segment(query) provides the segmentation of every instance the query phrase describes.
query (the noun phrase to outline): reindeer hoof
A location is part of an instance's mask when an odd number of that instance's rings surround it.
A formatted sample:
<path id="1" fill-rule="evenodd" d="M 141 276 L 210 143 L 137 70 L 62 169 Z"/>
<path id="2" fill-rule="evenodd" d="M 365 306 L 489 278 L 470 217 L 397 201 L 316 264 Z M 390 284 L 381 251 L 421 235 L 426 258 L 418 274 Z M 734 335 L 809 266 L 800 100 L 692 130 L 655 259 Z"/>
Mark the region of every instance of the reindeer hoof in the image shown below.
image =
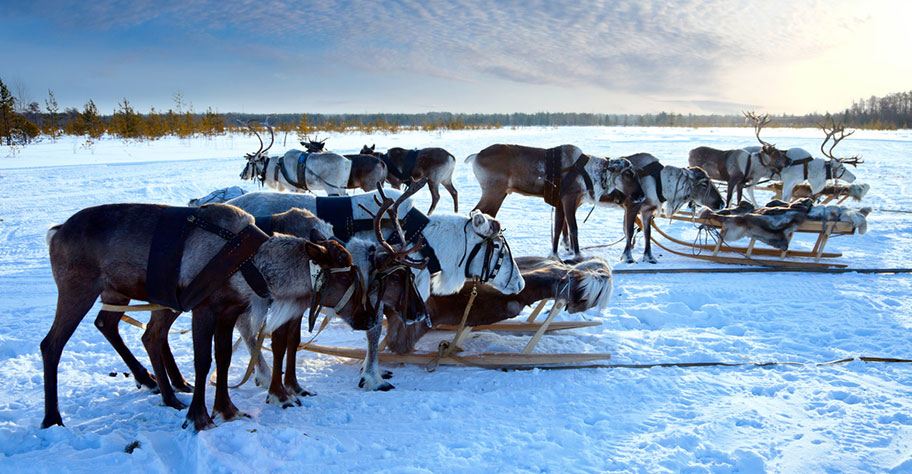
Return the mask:
<path id="1" fill-rule="evenodd" d="M 193 432 L 198 432 L 216 427 L 216 425 L 209 416 L 206 414 L 196 420 L 192 420 L 190 417 L 186 418 L 182 426 L 183 429 L 187 429 L 188 427 L 192 427 Z"/>
<path id="2" fill-rule="evenodd" d="M 392 384 L 382 381 L 374 386 L 374 384 L 368 384 L 367 378 L 363 377 L 359 381 L 358 388 L 363 388 L 370 391 L 387 391 L 391 390 L 395 388 Z"/>
<path id="3" fill-rule="evenodd" d="M 56 425 L 60 426 L 64 426 L 60 414 L 46 416 L 42 422 L 41 427 L 43 429 L 50 428 L 48 427 Z"/>
<path id="4" fill-rule="evenodd" d="M 175 397 L 170 400 L 165 400 L 163 401 L 166 406 L 173 408 L 179 411 L 183 410 L 188 406 Z"/>
<path id="5" fill-rule="evenodd" d="M 381 377 L 384 379 L 390 379 L 393 377 L 393 373 L 391 371 L 383 370 L 381 373 Z"/>

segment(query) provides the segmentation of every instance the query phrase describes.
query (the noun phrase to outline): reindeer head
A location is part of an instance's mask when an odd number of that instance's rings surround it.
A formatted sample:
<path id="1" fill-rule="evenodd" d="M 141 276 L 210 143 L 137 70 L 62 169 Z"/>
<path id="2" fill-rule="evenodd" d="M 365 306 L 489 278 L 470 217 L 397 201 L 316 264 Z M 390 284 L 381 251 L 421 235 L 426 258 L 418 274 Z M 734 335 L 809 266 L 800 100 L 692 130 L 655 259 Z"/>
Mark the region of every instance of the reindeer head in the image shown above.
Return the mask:
<path id="1" fill-rule="evenodd" d="M 374 155 L 375 151 L 375 144 L 374 144 L 369 147 L 365 144 L 362 148 L 360 152 L 360 154 Z"/>
<path id="2" fill-rule="evenodd" d="M 506 240 L 502 235 L 502 229 L 500 223 L 492 217 L 477 210 L 473 210 L 466 225 L 464 264 L 466 278 L 473 278 L 490 284 L 499 291 L 506 294 L 516 294 L 524 289 L 525 283 Z"/>
<path id="3" fill-rule="evenodd" d="M 747 112 L 743 111 L 742 113 L 745 117 L 747 121 L 752 122 L 755 130 L 755 135 L 762 146 L 761 153 L 767 157 L 766 163 L 764 163 L 761 156 L 761 163 L 775 173 L 779 173 L 790 163 L 785 151 L 779 149 L 773 144 L 766 142 L 760 138 L 760 132 L 764 126 L 768 124 L 771 120 L 768 113 L 758 117 L 753 111 Z"/>
<path id="4" fill-rule="evenodd" d="M 833 155 L 834 148 L 845 138 L 853 134 L 854 130 L 850 132 L 846 133 L 844 124 L 837 124 L 832 117 L 828 124 L 825 120 L 817 125 L 825 132 L 825 138 L 820 147 L 821 152 L 828 158 L 832 173 L 831 174 L 833 179 L 840 179 L 849 183 L 854 182 L 855 176 L 846 169 L 844 165 L 849 164 L 856 167 L 863 162 L 858 155 L 848 158 L 838 158 Z M 827 151 L 824 146 L 832 139 L 832 144 Z"/>
<path id="5" fill-rule="evenodd" d="M 308 153 L 318 153 L 324 151 L 325 143 L 328 138 L 325 138 L 322 140 L 315 139 L 311 140 L 306 135 L 300 143 L 305 148 Z"/>
<path id="6" fill-rule="evenodd" d="M 340 243 L 333 240 L 322 240 L 315 243 L 306 240 L 306 250 L 311 263 L 311 274 L 313 289 L 313 299 L 309 320 L 309 330 L 313 330 L 320 308 L 325 305 L 333 304 L 332 310 L 356 330 L 367 330 L 379 323 L 375 313 L 369 309 L 366 303 L 366 286 L 359 270 L 353 263 L 351 254 Z"/>
<path id="7" fill-rule="evenodd" d="M 408 256 L 423 249 L 424 243 L 421 237 L 410 247 L 406 244 L 405 235 L 401 227 L 398 215 L 399 206 L 418 191 L 427 182 L 424 178 L 409 187 L 395 202 L 384 194 L 382 186 L 378 183 L 378 194 L 383 200 L 378 202 L 380 206 L 374 217 L 374 228 L 375 236 L 380 245 L 375 251 L 372 264 L 374 268 L 369 285 L 369 293 L 374 296 L 377 305 L 382 304 L 399 315 L 404 324 L 409 324 L 423 320 L 429 323 L 428 314 L 424 302 L 429 295 L 430 274 L 426 269 L 427 259 L 416 259 Z M 384 214 L 388 214 L 398 243 L 392 245 L 383 236 L 381 229 L 381 222 Z M 422 287 L 427 291 L 419 291 Z"/>
<path id="8" fill-rule="evenodd" d="M 259 149 L 254 153 L 247 153 L 245 156 L 247 163 L 240 176 L 242 180 L 259 179 L 262 185 L 265 179 L 266 163 L 268 159 L 268 151 L 274 143 L 274 131 L 267 118 L 266 125 L 271 135 L 271 140 L 269 146 L 264 149 L 264 144 L 262 139 L 256 129 L 251 125 L 250 121 L 246 122 L 246 126 L 252 131 L 257 138 L 260 144 Z M 237 123 L 244 125 L 242 122 Z"/>
<path id="9" fill-rule="evenodd" d="M 602 188 L 607 193 L 618 190 L 634 203 L 640 203 L 645 199 L 645 195 L 642 189 L 640 181 L 635 169 L 629 160 L 622 158 L 616 159 L 608 159 L 605 173 L 602 177 Z"/>
<path id="10" fill-rule="evenodd" d="M 701 167 L 691 166 L 683 170 L 691 184 L 692 188 L 691 197 L 693 201 L 697 203 L 715 210 L 720 209 L 724 206 L 724 200 L 707 174 Z"/>

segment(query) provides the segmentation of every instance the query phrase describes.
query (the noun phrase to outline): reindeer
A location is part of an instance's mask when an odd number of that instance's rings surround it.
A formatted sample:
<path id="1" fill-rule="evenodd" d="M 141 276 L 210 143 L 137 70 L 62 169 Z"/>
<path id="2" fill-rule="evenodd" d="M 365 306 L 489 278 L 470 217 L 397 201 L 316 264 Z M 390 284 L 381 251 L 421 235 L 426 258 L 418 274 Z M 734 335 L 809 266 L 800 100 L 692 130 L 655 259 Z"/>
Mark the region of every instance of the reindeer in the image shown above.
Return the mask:
<path id="1" fill-rule="evenodd" d="M 602 258 L 576 259 L 562 262 L 540 257 L 518 257 L 516 261 L 526 283 L 522 291 L 513 295 L 506 295 L 487 285 L 478 285 L 476 298 L 466 320 L 466 326 L 490 324 L 518 316 L 525 307 L 545 299 L 553 299 L 570 313 L 577 313 L 593 309 L 601 311 L 608 305 L 612 291 L 612 276 L 610 266 Z M 451 295 L 433 295 L 426 303 L 434 325 L 450 324 L 459 325 L 475 283 L 467 282 L 459 292 Z M 430 328 L 426 325 L 405 326 L 395 320 L 390 320 L 388 326 L 387 341 L 391 351 L 402 354 L 413 351 L 417 342 Z"/>
<path id="2" fill-rule="evenodd" d="M 857 178 L 844 166 L 848 164 L 855 166 L 864 162 L 857 155 L 850 158 L 838 158 L 833 155 L 833 149 L 846 137 L 852 135 L 854 131 L 846 133 L 844 124 L 836 124 L 833 119 L 830 124 L 822 123 L 818 124 L 825 134 L 825 138 L 820 147 L 821 152 L 827 159 L 813 158 L 810 153 L 800 148 L 791 148 L 786 153 L 787 163 L 780 171 L 781 180 L 783 184 L 782 197 L 783 201 L 790 201 L 795 186 L 805 181 L 810 185 L 811 194 L 815 195 L 822 192 L 828 180 L 832 179 L 834 183 L 839 180 L 851 183 Z M 826 145 L 832 138 L 833 142 L 829 149 L 825 149 Z"/>
<path id="3" fill-rule="evenodd" d="M 651 252 L 651 225 L 655 211 L 664 203 L 666 215 L 671 216 L 687 203 L 697 203 L 715 210 L 723 207 L 722 198 L 704 170 L 698 167 L 679 168 L 671 166 L 663 166 L 654 156 L 647 153 L 639 153 L 624 158 L 630 161 L 639 175 L 643 191 L 646 197 L 644 201 L 631 208 L 629 214 L 634 216 L 639 213 L 644 232 L 645 246 L 643 260 L 650 263 L 657 263 Z M 624 255 L 628 262 L 632 260 L 630 253 L 632 249 L 626 247 Z M 633 228 L 625 230 L 625 236 L 633 233 Z M 630 225 L 634 225 L 631 218 Z"/>
<path id="4" fill-rule="evenodd" d="M 280 191 L 288 190 L 296 192 L 305 192 L 322 189 L 329 195 L 345 195 L 352 171 L 352 162 L 341 155 L 329 152 L 310 153 L 299 150 L 289 150 L 281 158 L 270 157 L 267 153 L 274 143 L 274 129 L 266 123 L 271 135 L 270 145 L 264 149 L 262 139 L 257 131 L 248 123 L 248 127 L 256 136 L 261 144 L 257 152 L 246 154 L 247 163 L 240 176 L 244 180 L 258 179 L 261 184 Z"/>
<path id="5" fill-rule="evenodd" d="M 345 154 L 344 156 L 353 162 L 347 188 L 359 188 L 366 192 L 370 192 L 376 188 L 377 184 L 382 185 L 387 180 L 388 172 L 387 164 L 377 156 L 361 153 L 363 154 Z M 321 140 L 305 138 L 300 143 L 304 146 L 308 153 L 318 153 L 324 151 L 326 139 Z"/>
<path id="6" fill-rule="evenodd" d="M 609 159 L 586 155 L 577 147 L 572 145 L 563 145 L 549 150 L 518 145 L 508 145 L 496 144 L 466 158 L 466 163 L 472 163 L 474 173 L 482 189 L 482 197 L 474 208 L 495 217 L 507 194 L 514 192 L 525 195 L 543 197 L 556 208 L 553 226 L 552 257 L 556 258 L 559 238 L 566 224 L 573 254 L 579 256 L 578 232 L 575 214 L 576 210 L 584 200 L 607 205 L 618 202 L 626 210 L 643 201 L 644 195 L 633 166 L 627 159 Z M 612 202 L 601 200 L 613 192 L 617 199 Z M 628 252 L 634 237 L 631 233 L 626 235 Z M 629 218 L 631 230 L 634 213 Z M 625 215 L 625 230 L 628 219 Z"/>
<path id="7" fill-rule="evenodd" d="M 763 147 L 748 147 L 743 149 L 721 150 L 703 146 L 691 150 L 689 154 L 689 165 L 702 168 L 710 178 L 727 182 L 726 206 L 730 205 L 733 194 L 737 194 L 737 202 L 741 202 L 744 188 L 747 187 L 749 200 L 756 206 L 757 203 L 752 186 L 764 179 L 768 179 L 777 174 L 786 164 L 787 160 L 785 153 L 760 138 L 760 131 L 770 120 L 768 114 L 758 118 L 753 112 L 743 112 L 747 120 L 753 120 L 756 137 Z"/>
<path id="8" fill-rule="evenodd" d="M 409 244 L 419 236 L 423 237 L 427 245 L 422 249 L 422 254 L 431 258 L 428 268 L 431 274 L 430 294 L 451 294 L 459 291 L 467 278 L 477 278 L 488 281 L 497 289 L 510 295 L 522 290 L 523 282 L 499 223 L 496 219 L 476 210 L 467 217 L 455 214 L 443 213 L 426 216 L 414 207 L 411 199 L 406 199 L 400 204 L 399 213 L 405 213 L 401 220 Z M 282 211 L 296 207 L 314 212 L 319 218 L 324 218 L 319 211 L 319 200 L 333 198 L 320 198 L 310 195 L 285 193 L 251 192 L 227 202 L 256 214 L 268 214 Z M 365 239 L 375 238 L 371 228 L 373 218 L 365 209 L 375 214 L 379 207 L 374 193 L 349 196 L 352 213 L 353 236 Z M 386 190 L 387 195 L 396 200 L 403 195 L 398 190 Z M 340 228 L 334 224 L 334 231 L 338 237 L 340 233 Z M 384 234 L 388 238 L 391 230 L 387 229 Z M 348 234 L 343 234 L 342 240 L 346 240 Z M 338 226 L 348 226 L 346 222 Z"/>
<path id="9" fill-rule="evenodd" d="M 336 241 L 313 242 L 285 235 L 267 237 L 254 227 L 254 217 L 232 206 L 212 204 L 197 208 L 177 208 L 148 204 L 111 204 L 84 209 L 76 213 L 63 224 L 51 228 L 47 236 L 52 270 L 58 289 L 58 304 L 53 324 L 40 345 L 44 364 L 45 412 L 42 428 L 62 423 L 57 401 L 57 368 L 63 347 L 99 296 L 105 304 L 126 305 L 132 299 L 147 301 L 151 299 L 173 300 L 176 311 L 192 310 L 195 377 L 194 392 L 184 425 L 200 431 L 215 426 L 205 406 L 205 386 L 212 359 L 212 343 L 214 337 L 217 372 L 214 411 L 228 421 L 244 416 L 230 400 L 227 388 L 227 373 L 231 355 L 231 333 L 238 316 L 248 309 L 254 294 L 268 295 L 274 302 L 273 319 L 286 321 L 303 312 L 315 293 L 311 276 L 315 270 L 325 278 L 325 285 L 316 291 L 326 300 L 338 304 L 351 287 L 355 287 L 355 296 L 339 308 L 339 313 L 354 328 L 368 329 L 376 320 L 361 301 L 359 276 L 352 266 L 351 255 Z M 153 246 L 154 242 L 175 233 L 175 228 L 183 234 L 182 242 L 170 241 L 169 247 L 184 248 L 174 256 L 180 263 L 177 269 L 161 275 L 160 247 Z M 155 367 L 163 387 L 168 377 Z M 230 241 L 222 247 L 223 239 Z"/>
<path id="10" fill-rule="evenodd" d="M 427 178 L 429 191 L 432 197 L 432 203 L 426 215 L 431 215 L 437 206 L 439 199 L 439 185 L 443 185 L 452 197 L 454 202 L 454 213 L 458 213 L 458 193 L 452 182 L 452 178 L 455 167 L 455 157 L 442 148 L 428 148 L 409 150 L 397 147 L 391 148 L 385 153 L 376 152 L 374 144 L 369 147 L 365 144 L 360 152 L 363 155 L 372 155 L 380 158 L 386 164 L 388 171 L 386 179 L 394 188 L 401 189 L 402 184 L 407 185 L 424 177 Z"/>
<path id="11" fill-rule="evenodd" d="M 408 254 L 421 250 L 422 243 L 406 248 L 389 244 L 383 237 L 380 230 L 380 220 L 385 212 L 395 216 L 402 201 L 418 190 L 417 186 L 395 202 L 385 196 L 374 218 L 374 242 L 355 237 L 344 243 L 366 283 L 368 302 L 370 306 L 384 312 L 389 319 L 401 318 L 410 325 L 427 317 L 423 302 L 429 295 L 429 275 L 424 263 L 408 258 Z M 269 368 L 264 359 L 258 359 L 255 381 L 258 385 L 271 387 L 267 402 L 289 406 L 293 403 L 301 404 L 295 395 L 308 395 L 299 389 L 294 380 L 294 355 L 299 343 L 301 318 L 290 329 L 290 336 L 299 338 L 287 342 L 288 359 L 284 394 L 277 381 L 281 374 L 281 356 L 277 354 L 275 343 L 285 331 L 282 327 L 273 332 L 274 367 L 271 380 L 267 376 Z M 367 333 L 368 355 L 362 367 L 359 386 L 368 390 L 380 390 L 385 391 L 395 388 L 382 379 L 377 358 L 380 330 L 379 325 L 375 331 Z M 251 311 L 240 318 L 238 328 L 251 354 L 258 349 L 256 345 L 257 334 L 265 318 L 265 313 Z M 333 236 L 333 229 L 329 224 L 319 219 L 309 211 L 293 208 L 292 211 L 303 212 L 311 217 L 312 230 L 301 229 L 305 232 L 316 231 L 322 235 Z M 264 209 L 256 201 L 245 200 L 233 203 L 244 209 Z M 311 330 L 316 314 L 311 312 Z M 268 333 L 273 331 L 268 326 L 263 329 Z"/>

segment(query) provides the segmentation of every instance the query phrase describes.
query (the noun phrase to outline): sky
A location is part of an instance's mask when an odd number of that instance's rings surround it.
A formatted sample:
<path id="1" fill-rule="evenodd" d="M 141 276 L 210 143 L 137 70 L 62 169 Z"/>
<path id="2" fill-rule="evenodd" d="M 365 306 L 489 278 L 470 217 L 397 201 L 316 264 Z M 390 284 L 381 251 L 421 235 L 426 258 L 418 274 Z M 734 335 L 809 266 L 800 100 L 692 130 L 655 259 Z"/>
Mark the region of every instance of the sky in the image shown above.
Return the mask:
<path id="1" fill-rule="evenodd" d="M 318 1 L 98 0 L 88 1 L 0 0 L 0 77 L 18 97 L 43 105 L 51 89 L 61 107 L 81 108 L 91 98 L 102 113 L 110 113 L 124 97 L 139 111 L 174 109 L 177 93 L 197 111 L 260 113 L 412 113 L 438 111 L 477 113 L 542 112 L 639 113 L 735 113 L 747 109 L 778 114 L 841 111 L 857 99 L 912 89 L 912 0 L 816 1 L 745 0 L 619 1 L 327 0 Z"/>

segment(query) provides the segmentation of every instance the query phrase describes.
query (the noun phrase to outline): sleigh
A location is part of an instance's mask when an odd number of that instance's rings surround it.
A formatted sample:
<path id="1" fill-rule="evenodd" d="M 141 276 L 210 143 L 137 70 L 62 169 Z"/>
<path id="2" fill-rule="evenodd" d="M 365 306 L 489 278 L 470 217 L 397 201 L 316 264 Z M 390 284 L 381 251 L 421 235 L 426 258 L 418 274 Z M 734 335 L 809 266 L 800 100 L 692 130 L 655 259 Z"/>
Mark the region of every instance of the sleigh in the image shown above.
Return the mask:
<path id="1" fill-rule="evenodd" d="M 610 359 L 611 355 L 607 353 L 537 353 L 533 352 L 543 336 L 551 332 L 598 326 L 601 322 L 591 321 L 577 321 L 555 322 L 554 318 L 564 307 L 563 303 L 557 302 L 553 304 L 546 318 L 542 321 L 537 319 L 550 300 L 541 300 L 525 320 L 470 326 L 464 324 L 434 326 L 433 331 L 454 331 L 453 337 L 440 342 L 436 351 L 414 351 L 403 354 L 397 354 L 386 350 L 386 338 L 381 343 L 380 362 L 412 364 L 433 368 L 439 365 L 483 367 L 493 369 L 527 369 L 539 367 L 567 366 Z M 532 333 L 520 352 L 473 352 L 463 351 L 461 347 L 471 333 L 479 331 L 489 331 L 519 333 Z M 333 356 L 363 360 L 366 351 L 362 349 L 320 345 L 310 342 L 301 344 L 299 349 Z"/>
<path id="2" fill-rule="evenodd" d="M 831 237 L 845 235 L 854 235 L 857 229 L 851 223 L 842 221 L 829 221 L 807 220 L 798 225 L 788 237 L 788 250 L 756 246 L 758 239 L 750 238 L 746 247 L 735 245 L 725 240 L 726 229 L 718 219 L 694 217 L 685 213 L 677 213 L 671 216 L 658 216 L 652 221 L 653 230 L 666 241 L 662 242 L 653 235 L 651 240 L 665 251 L 680 256 L 719 263 L 778 267 L 833 268 L 846 268 L 846 264 L 828 261 L 842 256 L 842 252 L 826 252 L 825 248 Z M 710 230 L 715 236 L 715 243 L 687 242 L 672 235 L 656 224 L 659 219 L 669 219 L 677 221 L 686 221 Z M 795 232 L 818 235 L 810 249 L 793 249 L 792 238 Z"/>

